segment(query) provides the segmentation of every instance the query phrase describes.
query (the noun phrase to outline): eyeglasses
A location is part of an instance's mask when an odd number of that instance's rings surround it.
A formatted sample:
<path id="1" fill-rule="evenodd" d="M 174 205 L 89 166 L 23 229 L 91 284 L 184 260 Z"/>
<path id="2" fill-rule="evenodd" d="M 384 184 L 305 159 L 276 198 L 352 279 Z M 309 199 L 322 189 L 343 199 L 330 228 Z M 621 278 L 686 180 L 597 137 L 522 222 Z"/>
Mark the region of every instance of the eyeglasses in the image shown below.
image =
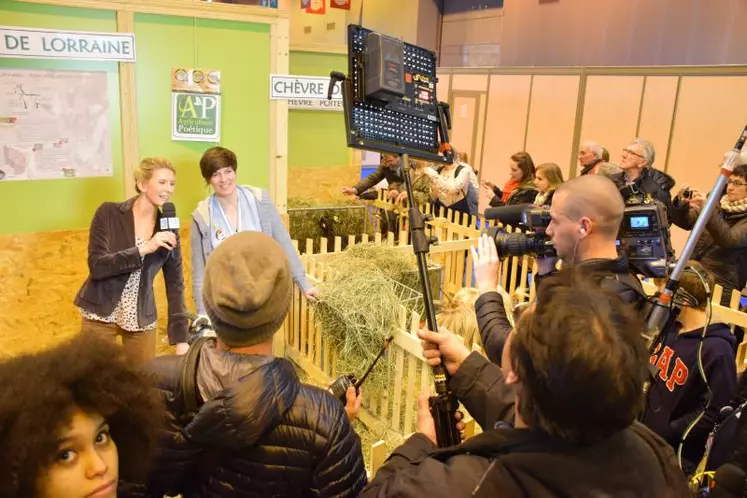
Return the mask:
<path id="1" fill-rule="evenodd" d="M 623 148 L 623 153 L 626 153 L 634 155 L 642 159 L 644 159 L 646 158 L 642 155 L 638 153 L 627 148 Z"/>
<path id="2" fill-rule="evenodd" d="M 747 183 L 736 180 L 729 180 L 728 182 L 727 180 L 727 185 L 732 186 L 736 188 L 740 187 L 747 186 Z"/>

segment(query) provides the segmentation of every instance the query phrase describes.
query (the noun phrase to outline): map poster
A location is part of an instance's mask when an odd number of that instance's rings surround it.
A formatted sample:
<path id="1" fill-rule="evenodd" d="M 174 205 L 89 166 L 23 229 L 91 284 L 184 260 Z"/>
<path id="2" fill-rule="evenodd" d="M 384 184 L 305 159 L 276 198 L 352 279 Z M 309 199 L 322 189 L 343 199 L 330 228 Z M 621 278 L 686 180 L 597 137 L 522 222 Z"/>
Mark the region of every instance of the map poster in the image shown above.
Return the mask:
<path id="1" fill-rule="evenodd" d="M 48 70 L 0 69 L 0 179 L 4 181 L 112 176 L 113 172 L 109 116 L 107 72 L 52 71 Z"/>
<path id="2" fill-rule="evenodd" d="M 199 68 L 172 68 L 172 76 L 171 80 L 172 90 L 172 140 L 181 141 L 220 142 L 221 103 L 221 76 L 219 70 Z"/>

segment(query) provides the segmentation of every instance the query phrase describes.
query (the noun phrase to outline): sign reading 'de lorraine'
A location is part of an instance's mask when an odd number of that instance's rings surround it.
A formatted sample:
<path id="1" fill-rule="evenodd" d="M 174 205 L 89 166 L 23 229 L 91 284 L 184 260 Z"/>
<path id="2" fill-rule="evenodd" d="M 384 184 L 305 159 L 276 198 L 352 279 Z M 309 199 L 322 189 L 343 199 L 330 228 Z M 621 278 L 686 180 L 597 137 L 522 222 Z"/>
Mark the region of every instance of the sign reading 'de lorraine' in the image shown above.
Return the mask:
<path id="1" fill-rule="evenodd" d="M 0 57 L 29 58 L 77 59 L 86 60 L 132 62 L 136 61 L 134 33 L 126 33 L 59 31 L 0 26 Z"/>
<path id="2" fill-rule="evenodd" d="M 296 109 L 337 111 L 343 111 L 341 87 L 338 82 L 333 89 L 332 101 L 327 99 L 328 86 L 330 79 L 325 77 L 282 75 L 270 75 L 270 100 L 287 100 L 289 108 Z"/>

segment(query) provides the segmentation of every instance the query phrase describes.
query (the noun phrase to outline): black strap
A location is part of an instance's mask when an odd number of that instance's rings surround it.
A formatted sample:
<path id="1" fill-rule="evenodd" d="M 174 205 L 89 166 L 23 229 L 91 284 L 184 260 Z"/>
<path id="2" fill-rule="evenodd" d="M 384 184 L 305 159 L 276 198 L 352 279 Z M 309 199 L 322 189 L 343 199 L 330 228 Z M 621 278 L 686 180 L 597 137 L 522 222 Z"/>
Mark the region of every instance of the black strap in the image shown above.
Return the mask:
<path id="1" fill-rule="evenodd" d="M 200 404 L 200 396 L 197 387 L 196 377 L 197 367 L 202 347 L 210 338 L 204 336 L 199 338 L 189 347 L 188 351 L 183 357 L 181 364 L 181 384 L 182 396 L 187 414 L 192 414 L 196 412 Z"/>

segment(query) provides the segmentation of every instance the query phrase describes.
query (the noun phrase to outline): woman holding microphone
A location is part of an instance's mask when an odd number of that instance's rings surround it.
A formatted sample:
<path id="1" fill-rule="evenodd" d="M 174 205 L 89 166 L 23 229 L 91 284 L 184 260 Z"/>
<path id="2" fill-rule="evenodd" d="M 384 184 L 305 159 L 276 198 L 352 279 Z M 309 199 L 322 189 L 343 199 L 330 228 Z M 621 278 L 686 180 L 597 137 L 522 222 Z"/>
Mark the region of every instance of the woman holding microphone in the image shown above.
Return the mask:
<path id="1" fill-rule="evenodd" d="M 113 340 L 121 336 L 126 358 L 135 363 L 142 364 L 155 356 L 156 340 L 156 306 L 153 287 L 154 278 L 159 271 L 163 270 L 168 302 L 168 333 L 169 343 L 176 346 L 177 355 L 185 353 L 188 347 L 187 342 L 188 325 L 185 313 L 182 260 L 178 234 L 159 230 L 161 214 L 160 209 L 169 199 L 175 189 L 175 169 L 168 160 L 161 158 L 147 158 L 142 161 L 134 174 L 138 195 L 121 203 L 105 202 L 96 211 L 89 232 L 88 256 L 89 276 L 76 296 L 74 301 L 82 314 L 82 332 L 99 334 Z"/>
<path id="2" fill-rule="evenodd" d="M 214 147 L 205 151 L 200 161 L 200 170 L 205 181 L 212 187 L 214 194 L 200 202 L 193 214 L 190 235 L 192 254 L 192 273 L 194 304 L 198 313 L 205 314 L 202 298 L 203 274 L 208 257 L 219 244 L 230 236 L 242 231 L 260 231 L 272 237 L 281 244 L 290 261 L 292 278 L 308 300 L 315 300 L 320 292 L 307 281 L 305 269 L 291 241 L 290 237 L 268 192 L 257 187 L 237 185 L 237 158 L 234 152 L 222 147 Z"/>

